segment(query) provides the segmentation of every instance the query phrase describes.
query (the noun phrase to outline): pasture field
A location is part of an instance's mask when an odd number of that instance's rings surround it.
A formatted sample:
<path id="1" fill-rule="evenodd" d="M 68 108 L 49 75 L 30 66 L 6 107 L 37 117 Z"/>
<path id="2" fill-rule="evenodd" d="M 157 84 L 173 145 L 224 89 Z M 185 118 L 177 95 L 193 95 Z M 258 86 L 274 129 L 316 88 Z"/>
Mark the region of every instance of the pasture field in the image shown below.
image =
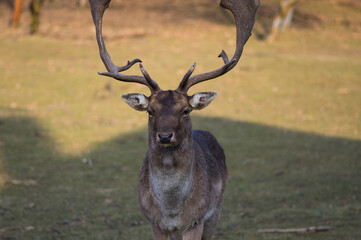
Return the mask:
<path id="1" fill-rule="evenodd" d="M 275 0 L 264 0 L 253 35 L 246 46 L 242 58 L 235 69 L 223 77 L 197 85 L 189 91 L 218 91 L 218 98 L 204 110 L 192 113 L 194 129 L 210 130 L 225 149 L 230 178 L 226 192 L 222 216 L 215 239 L 220 240 L 254 239 L 259 240 L 361 240 L 361 7 L 357 1 L 328 1 L 324 0 L 304 1 L 297 6 L 294 25 L 283 34 L 278 41 L 271 43 L 263 40 L 277 5 Z M 89 9 L 75 9 L 71 1 L 55 1 L 45 5 L 43 11 L 43 24 L 38 35 L 28 37 L 26 24 L 15 30 L 7 30 L 8 8 L 0 3 L 1 26 L 6 28 L 0 35 L 0 240 L 99 239 L 124 240 L 152 239 L 150 229 L 138 206 L 138 180 L 141 164 L 147 148 L 147 114 L 135 111 L 121 101 L 119 94 L 134 92 L 149 93 L 145 86 L 122 83 L 96 75 L 105 69 L 99 57 Z M 105 17 L 104 29 L 109 52 L 116 64 L 123 65 L 128 60 L 139 57 L 150 74 L 163 89 L 175 89 L 186 71 L 196 61 L 196 74 L 214 69 L 223 63 L 217 56 L 223 48 L 231 56 L 235 46 L 235 30 L 227 15 L 212 1 L 165 1 L 115 0 Z M 257 229 L 274 228 L 300 228 L 312 226 L 332 226 L 332 231 L 307 234 L 257 234 Z M 135 65 L 128 73 L 141 74 Z M 25 11 L 23 21 L 29 18 Z"/>

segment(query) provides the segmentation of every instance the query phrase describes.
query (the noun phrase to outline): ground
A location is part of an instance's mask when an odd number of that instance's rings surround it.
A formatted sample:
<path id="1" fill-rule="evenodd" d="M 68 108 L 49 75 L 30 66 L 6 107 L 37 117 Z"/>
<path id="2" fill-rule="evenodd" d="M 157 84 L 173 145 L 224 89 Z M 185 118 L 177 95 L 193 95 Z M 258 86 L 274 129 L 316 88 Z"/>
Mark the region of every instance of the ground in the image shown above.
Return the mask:
<path id="1" fill-rule="evenodd" d="M 294 25 L 279 37 L 279 41 L 271 43 L 264 41 L 277 8 L 277 1 L 262 1 L 253 35 L 247 44 L 241 60 L 235 69 L 223 77 L 196 86 L 189 91 L 218 91 L 218 98 L 204 110 L 192 113 L 194 128 L 209 130 L 215 135 L 225 150 L 230 178 L 226 193 L 222 217 L 215 239 L 342 239 L 353 240 L 360 239 L 361 205 L 361 80 L 361 7 L 357 1 L 301 1 L 297 7 Z M 119 94 L 134 92 L 150 93 L 144 86 L 117 82 L 97 75 L 97 71 L 105 71 L 99 56 L 89 9 L 77 9 L 72 1 L 55 0 L 44 5 L 39 35 L 29 36 L 27 1 L 25 3 L 21 27 L 9 30 L 10 10 L 3 0 L 0 4 L 0 153 L 0 239 L 151 239 L 150 229 L 138 206 L 138 176 L 147 145 L 147 114 L 134 111 L 121 101 Z M 122 65 L 128 60 L 139 57 L 150 74 L 163 89 L 174 89 L 194 61 L 198 63 L 196 73 L 212 70 L 223 64 L 217 57 L 223 48 L 231 56 L 235 46 L 235 30 L 229 15 L 221 10 L 214 1 L 165 1 L 113 0 L 110 9 L 105 14 L 104 33 L 110 54 L 115 63 Z M 274 228 L 299 228 L 320 225 L 332 226 L 332 231 L 302 235 L 290 234 L 256 234 L 257 229 Z M 135 65 L 128 73 L 141 74 Z M 113 91 L 105 87 L 109 80 Z"/>

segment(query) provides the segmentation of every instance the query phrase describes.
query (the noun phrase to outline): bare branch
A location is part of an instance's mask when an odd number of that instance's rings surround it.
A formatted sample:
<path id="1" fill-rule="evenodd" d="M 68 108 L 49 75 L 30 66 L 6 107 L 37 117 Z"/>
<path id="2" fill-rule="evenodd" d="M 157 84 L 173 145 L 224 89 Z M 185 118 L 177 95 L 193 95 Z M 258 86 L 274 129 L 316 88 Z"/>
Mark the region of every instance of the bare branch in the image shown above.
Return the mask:
<path id="1" fill-rule="evenodd" d="M 281 229 L 265 229 L 257 230 L 257 233 L 297 233 L 301 234 L 318 232 L 323 231 L 328 231 L 332 229 L 332 227 L 328 226 L 311 226 L 313 227 L 303 228 L 299 228 Z"/>

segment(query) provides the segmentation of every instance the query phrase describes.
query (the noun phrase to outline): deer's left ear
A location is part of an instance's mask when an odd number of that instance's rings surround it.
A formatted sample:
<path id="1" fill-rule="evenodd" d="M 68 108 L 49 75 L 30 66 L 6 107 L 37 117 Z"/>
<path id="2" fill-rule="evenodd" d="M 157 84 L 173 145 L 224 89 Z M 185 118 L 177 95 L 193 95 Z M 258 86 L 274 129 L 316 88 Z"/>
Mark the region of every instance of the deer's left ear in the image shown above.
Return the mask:
<path id="1" fill-rule="evenodd" d="M 190 97 L 189 102 L 190 106 L 194 109 L 196 110 L 200 110 L 204 108 L 210 104 L 216 97 L 217 96 L 217 92 L 212 91 L 210 92 L 203 92 L 197 93 Z"/>
<path id="2" fill-rule="evenodd" d="M 148 107 L 149 103 L 149 101 L 147 97 L 142 94 L 138 93 L 130 93 L 132 94 L 127 94 L 121 95 L 122 100 L 128 104 L 130 106 L 136 110 L 141 111 L 146 111 Z"/>

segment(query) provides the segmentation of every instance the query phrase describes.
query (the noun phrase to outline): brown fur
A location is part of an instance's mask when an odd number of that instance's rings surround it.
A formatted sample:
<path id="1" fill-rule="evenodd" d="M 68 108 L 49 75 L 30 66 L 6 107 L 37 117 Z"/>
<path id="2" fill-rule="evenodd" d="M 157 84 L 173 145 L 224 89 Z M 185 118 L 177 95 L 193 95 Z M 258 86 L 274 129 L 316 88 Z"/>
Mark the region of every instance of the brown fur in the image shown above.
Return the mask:
<path id="1" fill-rule="evenodd" d="M 142 211 L 151 223 L 154 239 L 183 239 L 202 239 L 211 239 L 219 219 L 228 175 L 223 151 L 213 135 L 204 131 L 192 131 L 190 115 L 184 115 L 184 109 L 190 109 L 188 102 L 189 97 L 177 91 L 163 91 L 150 96 L 149 109 L 153 114 L 149 118 L 149 148 L 142 167 L 140 178 L 140 203 Z M 166 147 L 157 143 L 156 137 L 159 132 L 167 133 L 173 131 L 176 140 Z"/>

